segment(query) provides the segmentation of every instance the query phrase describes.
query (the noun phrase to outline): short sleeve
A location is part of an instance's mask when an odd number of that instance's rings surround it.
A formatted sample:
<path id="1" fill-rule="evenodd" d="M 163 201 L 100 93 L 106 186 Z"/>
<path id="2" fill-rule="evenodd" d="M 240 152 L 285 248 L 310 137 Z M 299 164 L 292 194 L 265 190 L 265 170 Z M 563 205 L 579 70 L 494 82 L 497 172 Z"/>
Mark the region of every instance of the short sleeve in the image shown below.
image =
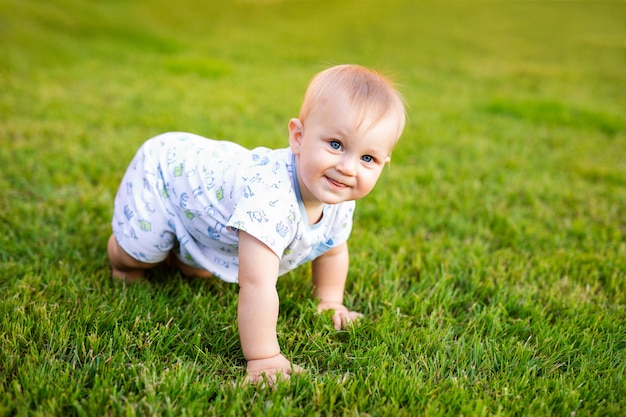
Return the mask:
<path id="1" fill-rule="evenodd" d="M 299 213 L 295 194 L 289 189 L 274 188 L 262 183 L 257 184 L 248 184 L 236 192 L 239 196 L 227 226 L 249 234 L 265 244 L 280 258 L 290 242 L 294 239 L 299 221 Z"/>

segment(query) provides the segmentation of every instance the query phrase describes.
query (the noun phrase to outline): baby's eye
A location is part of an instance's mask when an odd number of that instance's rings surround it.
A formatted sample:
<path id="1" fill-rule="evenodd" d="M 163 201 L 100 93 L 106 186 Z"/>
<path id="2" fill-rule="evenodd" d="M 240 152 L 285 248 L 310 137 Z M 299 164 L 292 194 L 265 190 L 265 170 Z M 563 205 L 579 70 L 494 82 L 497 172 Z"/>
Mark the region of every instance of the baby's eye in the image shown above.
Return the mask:
<path id="1" fill-rule="evenodd" d="M 370 155 L 365 155 L 361 157 L 362 160 L 367 163 L 370 163 L 374 162 L 374 158 Z"/>
<path id="2" fill-rule="evenodd" d="M 331 140 L 329 143 L 330 147 L 335 150 L 340 150 L 342 147 L 341 143 L 335 140 Z"/>

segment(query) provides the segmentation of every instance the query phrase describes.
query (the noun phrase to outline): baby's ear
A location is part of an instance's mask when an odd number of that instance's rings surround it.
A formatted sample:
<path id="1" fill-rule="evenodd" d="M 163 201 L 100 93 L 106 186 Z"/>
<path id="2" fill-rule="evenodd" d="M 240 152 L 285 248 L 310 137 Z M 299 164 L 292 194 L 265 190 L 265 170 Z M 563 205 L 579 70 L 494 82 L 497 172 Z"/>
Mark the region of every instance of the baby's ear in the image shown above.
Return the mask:
<path id="1" fill-rule="evenodd" d="M 289 144 L 292 151 L 295 155 L 298 155 L 300 147 L 303 134 L 303 125 L 301 121 L 296 118 L 292 118 L 289 122 L 288 128 L 289 130 Z"/>

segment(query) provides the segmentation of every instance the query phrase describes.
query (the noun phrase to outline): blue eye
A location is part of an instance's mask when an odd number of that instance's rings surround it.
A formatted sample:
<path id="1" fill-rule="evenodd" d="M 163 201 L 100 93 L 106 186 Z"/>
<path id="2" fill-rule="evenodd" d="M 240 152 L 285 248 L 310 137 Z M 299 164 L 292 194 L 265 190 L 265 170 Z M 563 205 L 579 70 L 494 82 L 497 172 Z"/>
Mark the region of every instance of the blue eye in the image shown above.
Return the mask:
<path id="1" fill-rule="evenodd" d="M 342 147 L 341 143 L 337 141 L 333 140 L 329 142 L 330 147 L 335 150 L 340 150 Z"/>
<path id="2" fill-rule="evenodd" d="M 369 163 L 370 163 L 374 161 L 374 158 L 372 156 L 368 155 L 365 155 L 361 158 L 364 162 Z"/>

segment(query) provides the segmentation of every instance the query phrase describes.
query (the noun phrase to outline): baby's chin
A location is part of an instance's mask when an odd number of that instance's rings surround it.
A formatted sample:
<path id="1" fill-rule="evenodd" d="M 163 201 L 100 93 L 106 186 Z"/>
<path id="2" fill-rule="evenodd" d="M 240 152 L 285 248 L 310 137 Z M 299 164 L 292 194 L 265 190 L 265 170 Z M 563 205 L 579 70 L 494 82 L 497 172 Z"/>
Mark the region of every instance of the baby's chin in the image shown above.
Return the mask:
<path id="1" fill-rule="evenodd" d="M 325 198 L 321 200 L 320 201 L 325 204 L 330 205 L 339 204 L 345 202 L 357 200 L 355 198 L 345 197 L 346 198 L 340 197 L 336 197 L 334 198 Z"/>

